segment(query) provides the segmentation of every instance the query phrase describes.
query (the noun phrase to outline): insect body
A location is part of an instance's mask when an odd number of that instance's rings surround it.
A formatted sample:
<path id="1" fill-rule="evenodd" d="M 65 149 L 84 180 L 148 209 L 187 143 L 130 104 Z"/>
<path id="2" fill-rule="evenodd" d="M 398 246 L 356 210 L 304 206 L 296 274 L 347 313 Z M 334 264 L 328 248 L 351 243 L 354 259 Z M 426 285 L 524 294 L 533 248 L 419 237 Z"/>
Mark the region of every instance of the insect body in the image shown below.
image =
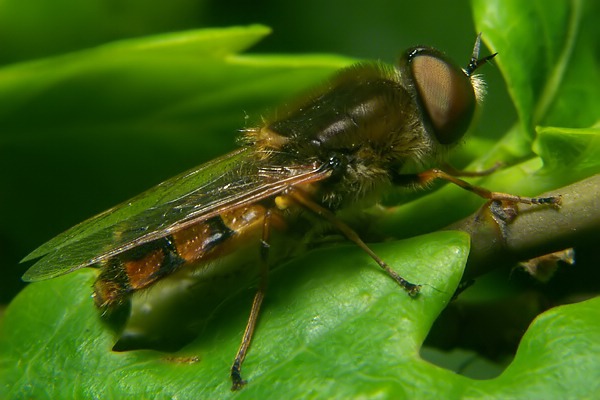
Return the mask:
<path id="1" fill-rule="evenodd" d="M 242 387 L 241 367 L 249 346 L 265 292 L 270 233 L 309 215 L 315 215 L 330 224 L 368 253 L 385 272 L 412 296 L 418 295 L 420 286 L 406 281 L 366 246 L 354 231 L 336 217 L 336 211 L 375 200 L 380 192 L 393 185 L 421 185 L 434 178 L 447 179 L 488 198 L 498 198 L 517 202 L 542 203 L 551 199 L 532 199 L 489 192 L 469 185 L 439 170 L 425 170 L 424 166 L 436 160 L 461 139 L 470 124 L 477 101 L 482 97 L 481 81 L 471 74 L 494 55 L 479 59 L 479 37 L 468 67 L 462 70 L 436 50 L 424 47 L 414 48 L 406 52 L 398 68 L 376 63 L 361 63 L 343 70 L 326 85 L 293 107 L 283 108 L 273 120 L 259 127 L 245 130 L 245 147 L 165 182 L 135 198 L 84 222 L 51 240 L 30 254 L 25 260 L 43 257 L 24 274 L 25 281 L 49 279 L 88 266 L 99 266 L 101 271 L 94 285 L 94 296 L 97 307 L 108 311 L 125 302 L 132 293 L 149 287 L 164 277 L 181 270 L 206 268 L 212 261 L 241 247 L 256 246 L 260 253 L 262 279 L 253 303 L 247 327 L 231 370 L 233 389 Z M 420 167 L 421 173 L 406 173 Z"/>

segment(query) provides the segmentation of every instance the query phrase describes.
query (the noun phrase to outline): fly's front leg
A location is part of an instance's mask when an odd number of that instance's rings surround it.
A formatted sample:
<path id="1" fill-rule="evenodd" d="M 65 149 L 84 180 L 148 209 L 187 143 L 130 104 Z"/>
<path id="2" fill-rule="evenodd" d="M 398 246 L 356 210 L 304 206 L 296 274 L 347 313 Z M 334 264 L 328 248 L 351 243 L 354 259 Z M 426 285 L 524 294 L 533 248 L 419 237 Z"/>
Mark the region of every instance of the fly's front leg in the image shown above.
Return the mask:
<path id="1" fill-rule="evenodd" d="M 483 198 L 490 200 L 503 201 L 511 203 L 536 204 L 540 205 L 545 204 L 557 206 L 561 204 L 561 196 L 545 197 L 525 197 L 499 192 L 494 192 L 478 186 L 473 185 L 467 182 L 439 169 L 431 169 L 417 174 L 397 175 L 394 179 L 396 183 L 403 184 L 412 184 L 425 185 L 437 179 L 445 180 L 454 184 L 466 190 L 470 191 Z"/>
<path id="2" fill-rule="evenodd" d="M 271 224 L 271 210 L 267 209 L 264 216 L 260 252 L 260 260 L 261 264 L 260 275 L 260 281 L 258 289 L 254 297 L 251 310 L 241 343 L 231 368 L 230 374 L 232 382 L 231 390 L 234 391 L 241 389 L 247 382 L 241 378 L 241 368 L 252 340 L 253 335 L 257 322 L 263 300 L 265 295 L 268 282 L 268 278 L 269 268 L 268 263 L 269 243 Z"/>
<path id="3" fill-rule="evenodd" d="M 420 291 L 421 286 L 408 281 L 401 276 L 371 250 L 362 240 L 355 231 L 338 218 L 336 217 L 334 213 L 320 205 L 311 199 L 302 190 L 295 188 L 289 188 L 288 195 L 296 202 L 317 215 L 323 217 L 343 234 L 347 238 L 356 244 L 364 251 L 395 281 L 412 297 L 416 297 Z"/>

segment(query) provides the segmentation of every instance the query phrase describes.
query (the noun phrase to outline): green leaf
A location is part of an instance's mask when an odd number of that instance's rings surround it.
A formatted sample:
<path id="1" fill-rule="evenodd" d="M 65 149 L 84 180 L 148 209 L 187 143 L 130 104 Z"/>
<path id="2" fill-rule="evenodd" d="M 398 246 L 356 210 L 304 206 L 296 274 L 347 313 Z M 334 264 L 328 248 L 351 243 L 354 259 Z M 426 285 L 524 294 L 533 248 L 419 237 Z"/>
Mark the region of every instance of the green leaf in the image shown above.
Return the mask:
<path id="1" fill-rule="evenodd" d="M 419 348 L 434 320 L 447 303 L 460 278 L 468 250 L 468 237 L 461 233 L 443 232 L 403 241 L 372 246 L 376 251 L 410 280 L 424 284 L 422 294 L 412 300 L 362 252 L 353 246 L 316 251 L 289 263 L 274 273 L 259 325 L 243 371 L 250 384 L 235 396 L 249 398 L 282 396 L 297 398 L 313 394 L 322 398 L 390 397 L 399 398 L 422 398 L 434 393 L 444 393 L 445 398 L 454 399 L 486 396 L 491 399 L 512 397 L 537 398 L 579 398 L 592 395 L 600 389 L 600 298 L 573 305 L 555 308 L 539 316 L 524 336 L 514 361 L 499 378 L 484 381 L 468 379 L 425 362 L 419 356 Z M 222 307 L 201 336 L 174 356 L 149 350 L 116 353 L 110 350 L 117 336 L 101 321 L 90 297 L 95 272 L 84 270 L 54 280 L 32 284 L 18 296 L 8 309 L 0 333 L 0 396 L 4 398 L 125 397 L 150 398 L 225 398 L 231 395 L 228 374 L 230 362 L 237 349 L 251 300 L 250 291 L 236 297 Z M 199 356 L 199 362 L 187 363 L 190 356 Z"/>
<path id="2" fill-rule="evenodd" d="M 596 53 L 600 38 L 595 27 L 599 3 L 582 0 L 558 1 L 488 1 L 472 0 L 477 29 L 484 33 L 483 38 L 491 49 L 499 53 L 495 60 L 504 75 L 508 89 L 519 115 L 520 126 L 505 137 L 497 146 L 497 150 L 485 156 L 489 160 L 507 153 L 507 146 L 512 154 L 511 159 L 502 159 L 509 162 L 531 156 L 530 146 L 535 136 L 535 126 L 546 124 L 557 126 L 584 127 L 591 126 L 600 116 L 600 93 L 596 89 L 600 83 L 600 75 Z"/>
<path id="3" fill-rule="evenodd" d="M 582 303 L 553 308 L 537 317 L 523 337 L 514 360 L 498 379 L 480 382 L 475 391 L 478 396 L 487 395 L 497 399 L 510 398 L 592 398 L 600 392 L 600 297 Z"/>
<path id="4" fill-rule="evenodd" d="M 232 114 L 231 108 L 242 109 L 244 103 L 248 112 L 256 120 L 272 100 L 274 91 L 278 89 L 277 99 L 305 89 L 307 84 L 318 82 L 334 70 L 347 64 L 348 60 L 331 57 L 241 57 L 234 54 L 246 49 L 269 32 L 268 28 L 257 26 L 191 31 L 112 43 L 92 49 L 53 58 L 8 66 L 0 70 L 0 114 L 5 126 L 3 138 L 9 144 L 51 135 L 52 140 L 67 138 L 75 139 L 84 132 L 104 138 L 116 135 L 134 137 L 153 135 L 180 140 L 181 131 L 190 132 L 194 129 L 206 134 L 217 124 Z M 243 123 L 243 114 L 238 115 L 230 124 Z"/>
<path id="5" fill-rule="evenodd" d="M 285 393 L 289 397 L 301 397 L 310 390 L 322 397 L 353 397 L 378 393 L 418 393 L 433 381 L 450 374 L 419 360 L 419 348 L 434 320 L 448 302 L 460 279 L 468 252 L 469 239 L 464 233 L 442 232 L 423 237 L 373 246 L 374 250 L 408 279 L 423 285 L 422 293 L 413 300 L 384 274 L 366 254 L 354 246 L 315 251 L 288 264 L 272 274 L 268 295 L 243 373 L 250 383 L 239 395 L 251 398 Z M 177 356 L 198 356 L 200 361 L 191 365 L 169 362 L 166 354 L 152 351 L 111 352 L 116 336 L 101 320 L 90 296 L 95 273 L 90 269 L 59 278 L 30 285 L 13 302 L 7 311 L 0 335 L 0 396 L 4 398 L 122 397 L 185 398 L 226 397 L 230 395 L 229 367 L 238 345 L 250 306 L 251 292 L 245 292 L 222 308 L 206 330 L 195 342 L 179 352 Z"/>
<path id="6" fill-rule="evenodd" d="M 176 31 L 198 25 L 206 2 L 194 0 L 173 0 L 166 3 L 156 3 L 149 7 L 144 2 L 128 0 L 111 3 L 101 0 L 89 0 L 82 2 L 67 0 L 57 0 L 50 2 L 42 0 L 31 0 L 26 3 L 18 0 L 5 0 L 0 3 L 0 41 L 3 45 L 0 57 L 0 63 L 13 62 L 17 60 L 40 58 L 93 46 L 112 40 L 154 34 L 159 32 Z"/>
<path id="7" fill-rule="evenodd" d="M 560 180 L 566 184 L 600 172 L 600 128 L 576 129 L 572 128 L 538 127 L 538 135 L 534 147 L 535 151 L 540 155 L 544 162 L 544 173 L 548 175 L 552 174 L 556 180 Z"/>
<path id="8" fill-rule="evenodd" d="M 533 136 L 533 128 L 546 114 L 548 103 L 552 101 L 564 75 L 565 66 L 569 65 L 582 17 L 582 1 L 555 1 L 547 2 L 534 0 L 525 3 L 517 1 L 473 1 L 474 13 L 478 30 L 485 33 L 484 38 L 492 50 L 500 52 L 495 61 L 502 71 L 526 135 Z M 498 29 L 501 25 L 505 29 Z"/>

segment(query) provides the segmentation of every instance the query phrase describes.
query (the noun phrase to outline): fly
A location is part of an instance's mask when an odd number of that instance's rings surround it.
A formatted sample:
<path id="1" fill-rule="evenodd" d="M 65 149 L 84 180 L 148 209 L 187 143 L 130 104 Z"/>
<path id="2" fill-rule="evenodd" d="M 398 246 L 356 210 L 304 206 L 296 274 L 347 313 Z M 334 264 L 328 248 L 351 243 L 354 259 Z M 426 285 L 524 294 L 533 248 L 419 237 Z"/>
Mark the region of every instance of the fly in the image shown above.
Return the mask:
<path id="1" fill-rule="evenodd" d="M 258 127 L 245 130 L 242 148 L 175 177 L 126 202 L 77 225 L 46 243 L 26 257 L 24 261 L 40 258 L 24 275 L 23 280 L 31 282 L 53 278 L 89 266 L 97 266 L 100 272 L 94 284 L 94 302 L 105 313 L 125 303 L 133 293 L 149 288 L 158 281 L 178 271 L 208 268 L 213 261 L 244 247 L 256 246 L 260 261 L 260 280 L 240 346 L 231 368 L 232 390 L 240 389 L 245 384 L 240 371 L 250 345 L 266 290 L 272 230 L 304 229 L 311 224 L 296 224 L 313 215 L 325 221 L 361 248 L 412 298 L 418 295 L 421 286 L 403 278 L 374 253 L 348 225 L 335 215 L 338 211 L 362 204 L 390 186 L 422 186 L 436 179 L 448 180 L 487 199 L 532 204 L 557 204 L 558 198 L 529 198 L 494 192 L 473 186 L 451 174 L 438 169 L 426 169 L 425 165 L 435 165 L 447 151 L 459 142 L 469 127 L 477 104 L 483 98 L 482 79 L 472 73 L 496 55 L 479 58 L 480 37 L 478 37 L 468 66 L 462 70 L 436 49 L 425 47 L 409 48 L 396 67 L 378 63 L 360 63 L 340 71 L 324 86 L 292 107 L 282 108 L 274 119 Z"/>

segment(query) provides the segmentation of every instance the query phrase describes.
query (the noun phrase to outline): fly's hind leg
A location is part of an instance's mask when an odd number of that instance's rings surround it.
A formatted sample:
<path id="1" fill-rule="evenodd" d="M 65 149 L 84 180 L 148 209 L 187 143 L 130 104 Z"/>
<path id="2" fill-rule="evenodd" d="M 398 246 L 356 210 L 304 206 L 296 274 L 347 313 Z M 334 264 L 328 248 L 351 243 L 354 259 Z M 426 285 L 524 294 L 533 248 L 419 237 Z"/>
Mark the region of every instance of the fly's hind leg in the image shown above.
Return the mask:
<path id="1" fill-rule="evenodd" d="M 232 382 L 231 390 L 236 391 L 242 388 L 247 382 L 241 378 L 241 368 L 252 340 L 253 335 L 258 319 L 261 307 L 266 291 L 268 280 L 269 267 L 268 265 L 269 241 L 271 225 L 271 210 L 267 209 L 264 216 L 260 252 L 260 258 L 261 266 L 259 287 L 254 297 L 249 317 L 242 339 L 241 343 L 231 368 L 230 374 Z"/>

